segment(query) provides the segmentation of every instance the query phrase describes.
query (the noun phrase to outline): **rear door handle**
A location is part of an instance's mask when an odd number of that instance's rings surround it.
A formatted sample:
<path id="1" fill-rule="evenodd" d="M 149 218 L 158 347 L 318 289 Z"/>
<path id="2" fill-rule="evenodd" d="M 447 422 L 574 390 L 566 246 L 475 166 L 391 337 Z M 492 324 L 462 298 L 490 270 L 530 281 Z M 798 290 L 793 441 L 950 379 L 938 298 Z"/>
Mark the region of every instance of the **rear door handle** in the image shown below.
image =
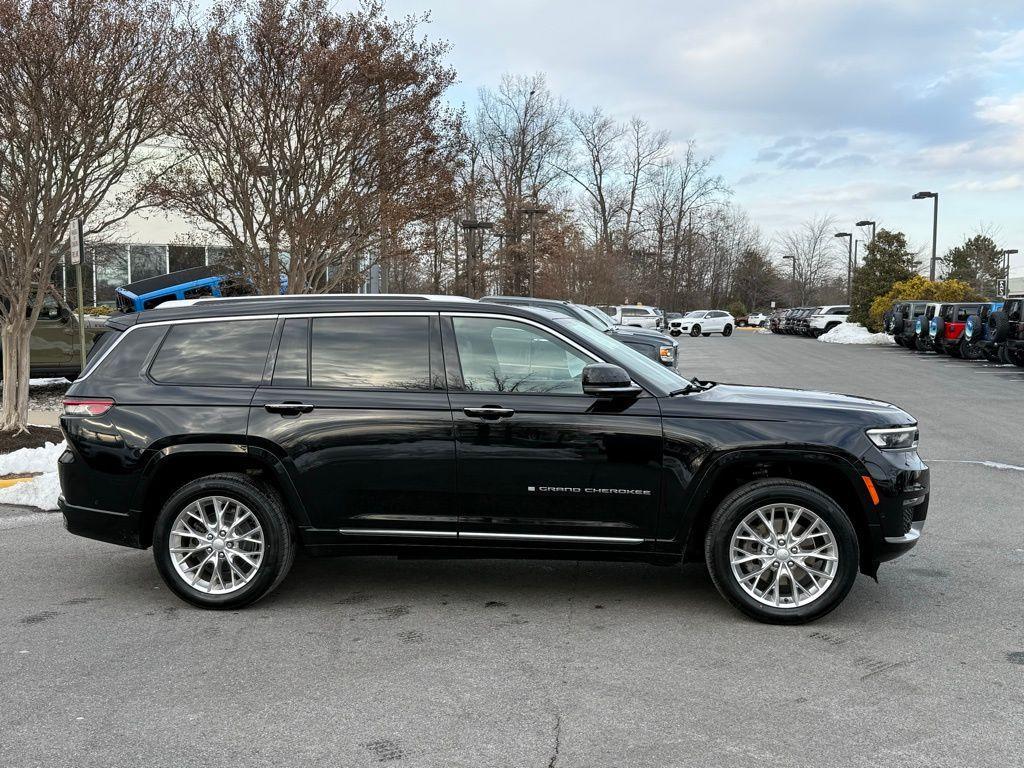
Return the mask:
<path id="1" fill-rule="evenodd" d="M 464 414 L 469 417 L 481 418 L 487 420 L 494 420 L 512 417 L 515 412 L 513 409 L 494 406 L 485 406 L 481 407 L 465 407 L 463 410 Z"/>
<path id="2" fill-rule="evenodd" d="M 295 402 L 284 402 L 282 403 L 268 403 L 263 406 L 266 411 L 272 413 L 277 413 L 285 415 L 296 415 L 310 412 L 314 410 L 314 406 L 307 404 Z"/>

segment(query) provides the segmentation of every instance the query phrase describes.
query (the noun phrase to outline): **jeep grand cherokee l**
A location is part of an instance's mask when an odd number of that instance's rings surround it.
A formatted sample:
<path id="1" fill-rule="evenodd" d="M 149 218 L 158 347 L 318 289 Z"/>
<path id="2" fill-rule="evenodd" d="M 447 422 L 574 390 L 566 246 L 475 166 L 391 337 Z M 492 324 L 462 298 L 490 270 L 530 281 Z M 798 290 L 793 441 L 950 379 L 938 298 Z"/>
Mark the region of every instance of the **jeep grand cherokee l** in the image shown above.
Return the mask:
<path id="1" fill-rule="evenodd" d="M 367 295 L 212 299 L 114 318 L 109 323 L 114 339 L 68 390 L 61 422 L 69 446 L 60 459 L 61 510 L 71 533 L 154 551 L 156 566 L 170 588 L 184 600 L 207 608 L 239 608 L 264 596 L 286 576 L 299 545 L 314 553 L 627 559 L 663 564 L 704 560 L 721 595 L 746 614 L 766 622 L 800 623 L 836 608 L 851 588 L 858 570 L 874 577 L 880 563 L 911 549 L 918 540 L 928 509 L 929 471 L 917 455 L 917 422 L 894 405 L 846 395 L 709 382 L 681 376 L 580 321 L 518 307 L 441 297 L 384 298 Z"/>

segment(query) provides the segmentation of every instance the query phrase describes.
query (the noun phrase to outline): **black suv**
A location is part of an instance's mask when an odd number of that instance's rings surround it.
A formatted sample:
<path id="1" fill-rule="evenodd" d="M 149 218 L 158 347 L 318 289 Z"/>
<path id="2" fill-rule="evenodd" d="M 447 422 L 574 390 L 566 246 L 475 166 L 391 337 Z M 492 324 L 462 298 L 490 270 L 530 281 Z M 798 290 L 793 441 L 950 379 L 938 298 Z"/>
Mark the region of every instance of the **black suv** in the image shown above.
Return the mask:
<path id="1" fill-rule="evenodd" d="M 1012 363 L 1020 367 L 1024 367 L 1024 298 L 1010 298 L 1005 301 L 1001 309 L 990 313 L 987 318 L 988 336 L 997 346 L 1000 360 L 1005 363 Z"/>
<path id="2" fill-rule="evenodd" d="M 480 301 L 516 306 L 541 308 L 582 321 L 606 333 L 648 357 L 670 367 L 676 364 L 678 349 L 678 342 L 659 331 L 637 327 L 616 325 L 612 323 L 608 315 L 598 308 L 575 304 L 564 300 L 511 296 L 484 296 Z"/>
<path id="3" fill-rule="evenodd" d="M 765 622 L 798 623 L 822 616 L 844 600 L 859 570 L 874 577 L 879 565 L 916 545 L 928 508 L 929 470 L 918 457 L 916 420 L 894 405 L 843 395 L 716 383 L 685 378 L 580 321 L 519 307 L 441 297 L 380 298 L 370 295 L 211 299 L 113 318 L 104 347 L 68 391 L 61 423 L 69 447 L 59 460 L 63 516 L 70 532 L 137 548 L 153 547 L 157 568 L 173 592 L 194 605 L 236 609 L 265 595 L 286 577 L 298 545 L 317 553 L 642 560 L 660 564 L 705 560 L 719 591 L 740 610 Z"/>

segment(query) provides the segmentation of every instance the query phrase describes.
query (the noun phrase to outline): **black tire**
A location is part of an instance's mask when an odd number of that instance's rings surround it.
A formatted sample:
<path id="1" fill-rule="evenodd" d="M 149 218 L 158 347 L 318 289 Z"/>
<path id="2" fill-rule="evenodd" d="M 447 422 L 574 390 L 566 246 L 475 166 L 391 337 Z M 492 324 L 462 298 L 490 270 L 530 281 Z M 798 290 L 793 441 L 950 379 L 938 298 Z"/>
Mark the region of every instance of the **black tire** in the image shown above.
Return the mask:
<path id="1" fill-rule="evenodd" d="M 902 336 L 894 336 L 894 341 L 897 345 L 901 346 L 905 346 L 905 344 L 904 340 Z"/>
<path id="2" fill-rule="evenodd" d="M 906 326 L 906 319 L 901 315 L 893 317 L 890 334 L 897 335 L 902 333 Z"/>
<path id="3" fill-rule="evenodd" d="M 980 344 L 974 343 L 965 337 L 963 337 L 959 345 L 959 353 L 960 357 L 966 360 L 979 360 L 985 355 Z"/>
<path id="4" fill-rule="evenodd" d="M 894 333 L 894 326 L 893 326 L 895 315 L 894 310 L 887 310 L 883 315 L 883 328 L 886 333 Z"/>
<path id="5" fill-rule="evenodd" d="M 936 346 L 940 346 L 941 339 L 944 337 L 945 329 L 945 320 L 941 317 L 934 318 L 935 326 L 935 331 L 934 338 Z M 931 328 L 929 324 L 929 335 L 931 332 Z"/>
<path id="6" fill-rule="evenodd" d="M 1013 364 L 1009 356 L 1009 352 L 1004 343 L 998 347 L 998 358 L 1000 363 L 1006 365 Z"/>
<path id="7" fill-rule="evenodd" d="M 809 484 L 789 479 L 764 479 L 746 484 L 726 496 L 712 515 L 705 540 L 705 559 L 714 584 L 723 597 L 743 613 L 761 622 L 776 624 L 800 624 L 815 620 L 835 609 L 851 590 L 859 569 L 859 545 L 856 530 L 844 511 L 834 500 Z M 835 578 L 822 595 L 806 605 L 792 608 L 777 608 L 760 603 L 741 588 L 730 567 L 730 549 L 734 529 L 754 510 L 775 503 L 793 503 L 810 510 L 824 521 L 833 533 L 839 557 Z"/>
<path id="8" fill-rule="evenodd" d="M 733 331 L 733 327 L 731 324 L 727 324 L 724 328 L 722 334 L 724 337 L 728 337 L 732 335 Z"/>
<path id="9" fill-rule="evenodd" d="M 674 330 L 670 330 L 670 335 L 674 337 L 677 337 L 681 335 L 681 332 L 677 330 L 673 329 Z"/>
<path id="10" fill-rule="evenodd" d="M 995 363 L 1000 363 L 999 349 L 991 346 L 986 346 L 983 351 L 984 357 L 988 362 Z"/>
<path id="11" fill-rule="evenodd" d="M 295 533 L 280 496 L 275 489 L 238 473 L 223 473 L 202 477 L 185 484 L 166 501 L 157 518 L 153 538 L 154 557 L 160 575 L 171 590 L 183 600 L 199 607 L 224 610 L 240 608 L 255 602 L 275 589 L 288 573 L 294 561 L 297 545 Z M 171 528 L 178 514 L 195 500 L 212 495 L 222 496 L 243 503 L 257 519 L 264 532 L 264 546 L 263 559 L 256 573 L 248 583 L 235 591 L 220 595 L 203 593 L 187 584 L 174 567 L 169 550 Z"/>
<path id="12" fill-rule="evenodd" d="M 967 318 L 964 330 L 963 336 L 970 344 L 978 341 L 983 337 L 984 325 L 978 315 L 972 315 Z"/>
<path id="13" fill-rule="evenodd" d="M 701 335 L 706 338 L 713 334 L 709 333 L 711 332 L 705 332 L 701 334 Z"/>
<path id="14" fill-rule="evenodd" d="M 692 327 L 690 332 L 690 336 L 695 338 L 701 335 L 700 325 L 698 323 Z"/>
<path id="15" fill-rule="evenodd" d="M 1018 367 L 1024 368 L 1024 351 L 1012 351 L 1008 350 L 1007 353 L 1008 360 Z"/>
<path id="16" fill-rule="evenodd" d="M 998 344 L 1002 344 L 1007 339 L 1009 328 L 1009 318 L 1005 311 L 998 310 L 989 314 L 987 322 L 989 329 L 989 338 Z"/>

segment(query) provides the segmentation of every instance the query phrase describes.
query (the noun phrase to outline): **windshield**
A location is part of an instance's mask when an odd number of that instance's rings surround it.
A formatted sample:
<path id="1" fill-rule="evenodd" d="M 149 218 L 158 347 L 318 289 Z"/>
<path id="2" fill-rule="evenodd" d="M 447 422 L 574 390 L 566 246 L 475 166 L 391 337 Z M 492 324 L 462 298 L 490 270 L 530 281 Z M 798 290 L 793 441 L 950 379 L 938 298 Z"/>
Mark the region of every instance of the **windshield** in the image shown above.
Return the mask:
<path id="1" fill-rule="evenodd" d="M 588 323 L 601 330 L 615 330 L 616 327 L 602 311 L 596 308 L 584 305 L 575 305 L 579 307 L 588 318 Z M 589 322 L 591 317 L 595 322 Z"/>
<path id="2" fill-rule="evenodd" d="M 698 318 L 704 317 L 707 311 L 692 311 L 687 313 L 686 313 L 685 317 L 689 317 Z"/>
<path id="3" fill-rule="evenodd" d="M 610 336 L 578 320 L 558 318 L 558 322 L 584 338 L 599 352 L 612 354 L 623 361 L 630 370 L 640 373 L 667 391 L 675 390 L 689 381 L 682 374 L 657 362 Z"/>

